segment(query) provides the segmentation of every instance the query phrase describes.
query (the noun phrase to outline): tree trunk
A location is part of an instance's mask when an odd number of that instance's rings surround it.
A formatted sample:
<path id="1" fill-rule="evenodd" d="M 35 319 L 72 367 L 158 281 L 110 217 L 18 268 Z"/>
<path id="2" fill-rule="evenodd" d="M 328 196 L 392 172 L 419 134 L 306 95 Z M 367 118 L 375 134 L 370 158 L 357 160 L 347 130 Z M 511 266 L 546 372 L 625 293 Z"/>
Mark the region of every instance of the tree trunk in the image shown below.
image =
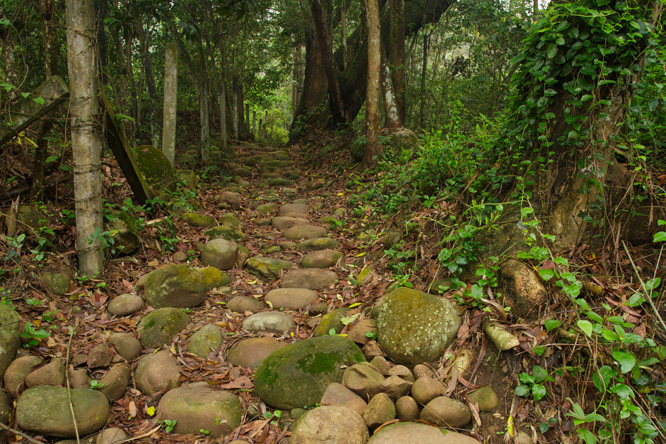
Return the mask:
<path id="1" fill-rule="evenodd" d="M 162 151 L 170 162 L 174 167 L 175 155 L 175 146 L 177 107 L 177 90 L 178 68 L 178 48 L 177 44 L 172 42 L 166 45 L 165 52 L 164 85 L 164 92 L 162 136 Z"/>
<path id="2" fill-rule="evenodd" d="M 0 42 L 2 45 L 2 60 L 4 64 L 4 82 L 15 87 L 15 88 L 7 92 L 7 97 L 3 102 L 11 102 L 16 97 L 18 89 L 18 69 L 15 58 L 15 43 L 11 26 L 0 26 Z M 4 91 L 4 89 L 0 89 L 0 91 Z"/>
<path id="3" fill-rule="evenodd" d="M 390 67 L 392 84 L 395 96 L 399 122 L 399 126 L 404 126 L 406 114 L 405 91 L 405 41 L 406 37 L 405 30 L 405 11 L 404 0 L 389 0 L 390 20 L 389 32 L 388 65 Z"/>
<path id="4" fill-rule="evenodd" d="M 427 59 L 428 53 L 429 35 L 426 31 L 423 36 L 423 42 L 422 61 L 420 83 L 420 112 L 419 116 L 420 128 L 424 128 L 425 118 L 425 114 L 426 98 L 425 91 L 427 68 Z"/>
<path id="5" fill-rule="evenodd" d="M 95 34 L 93 13 L 94 9 L 92 0 L 66 0 L 68 70 L 69 74 L 70 99 L 71 133 L 74 167 L 74 186 L 77 238 L 77 250 L 80 271 L 88 277 L 94 277 L 103 273 L 103 260 L 101 238 L 103 227 L 102 187 L 100 164 L 100 139 L 96 117 L 98 110 L 98 103 L 96 95 L 95 52 L 93 44 Z"/>
<path id="6" fill-rule="evenodd" d="M 348 58 L 347 35 L 348 31 L 347 26 L 347 16 L 346 12 L 347 8 L 347 0 L 342 0 L 341 5 L 340 13 L 341 25 L 341 30 L 342 52 L 342 69 L 344 70 L 347 65 Z"/>
<path id="7" fill-rule="evenodd" d="M 376 165 L 382 152 L 382 148 L 379 142 L 379 120 L 378 105 L 381 62 L 381 42 L 378 0 L 365 0 L 366 7 L 368 46 L 368 69 L 366 107 L 366 117 L 367 143 L 364 161 L 366 167 Z"/>
<path id="8" fill-rule="evenodd" d="M 383 100 L 385 115 L 385 128 L 398 128 L 401 126 L 395 93 L 391 75 L 389 68 L 386 62 L 386 57 L 382 45 L 381 50 L 381 77 L 380 82 Z"/>
<path id="9" fill-rule="evenodd" d="M 106 85 L 109 81 L 107 73 L 107 51 L 106 28 L 104 23 L 107 13 L 107 0 L 95 0 L 95 19 L 96 39 L 97 37 L 96 45 L 98 53 L 99 63 L 99 71 L 101 75 L 102 84 Z"/>
<path id="10" fill-rule="evenodd" d="M 225 153 L 227 150 L 227 140 L 228 136 L 227 123 L 227 114 L 226 110 L 227 106 L 226 99 L 226 84 L 223 80 L 220 83 L 220 119 L 221 131 L 222 145 L 222 149 Z"/>

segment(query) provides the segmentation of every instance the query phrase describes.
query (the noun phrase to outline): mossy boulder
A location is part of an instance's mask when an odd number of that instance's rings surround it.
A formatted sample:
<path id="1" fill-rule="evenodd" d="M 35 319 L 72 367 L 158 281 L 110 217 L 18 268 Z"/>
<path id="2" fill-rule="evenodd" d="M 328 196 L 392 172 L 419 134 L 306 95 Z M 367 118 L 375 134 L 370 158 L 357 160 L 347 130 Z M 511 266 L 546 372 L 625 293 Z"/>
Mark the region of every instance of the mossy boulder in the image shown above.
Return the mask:
<path id="1" fill-rule="evenodd" d="M 186 349 L 191 353 L 199 357 L 203 358 L 207 357 L 209 353 L 218 349 L 223 340 L 222 333 L 219 327 L 213 324 L 207 324 L 191 336 Z"/>
<path id="2" fill-rule="evenodd" d="M 42 270 L 40 276 L 45 289 L 54 294 L 62 296 L 69 291 L 70 284 L 75 274 L 70 269 L 62 268 Z"/>
<path id="3" fill-rule="evenodd" d="M 19 230 L 31 234 L 43 227 L 47 225 L 47 216 L 38 208 L 32 205 L 26 205 L 28 204 L 19 206 L 17 213 L 18 226 Z"/>
<path id="4" fill-rule="evenodd" d="M 319 403 L 324 392 L 329 384 L 335 382 L 341 382 L 345 367 L 365 361 L 363 354 L 356 344 L 344 337 L 338 336 L 322 336 L 296 342 L 274 352 L 264 360 L 255 373 L 255 392 L 264 402 L 273 407 L 281 409 L 288 409 L 313 405 Z"/>
<path id="5" fill-rule="evenodd" d="M 211 228 L 204 233 L 212 239 L 222 239 L 234 241 L 239 241 L 245 238 L 244 233 L 238 229 L 231 226 L 226 225 L 222 225 Z"/>
<path id="6" fill-rule="evenodd" d="M 228 434 L 241 424 L 242 408 L 237 396 L 230 392 L 216 389 L 204 382 L 185 385 L 171 390 L 161 398 L 157 408 L 157 418 L 164 420 L 175 420 L 176 424 L 173 433 L 180 434 L 199 434 L 202 429 L 207 431 L 208 436 L 215 439 Z"/>
<path id="7" fill-rule="evenodd" d="M 419 140 L 417 135 L 412 130 L 405 128 L 400 128 L 394 131 L 393 131 L 388 134 L 388 141 L 387 148 L 396 155 L 400 155 L 403 150 L 411 154 L 415 153 L 419 147 Z"/>
<path id="8" fill-rule="evenodd" d="M 120 211 L 112 212 L 111 218 L 105 221 L 105 230 L 111 233 L 113 240 L 111 247 L 111 251 L 112 255 L 117 256 L 128 255 L 133 253 L 141 246 L 141 241 L 135 221 L 126 212 Z"/>
<path id="9" fill-rule="evenodd" d="M 214 217 L 200 214 L 187 212 L 181 215 L 181 219 L 189 225 L 195 227 L 212 227 L 218 225 Z"/>
<path id="10" fill-rule="evenodd" d="M 198 176 L 193 170 L 179 169 L 176 172 L 177 176 L 182 183 L 189 189 L 193 190 L 197 188 L 198 184 Z"/>
<path id="11" fill-rule="evenodd" d="M 64 387 L 48 386 L 38 386 L 27 390 L 19 397 L 16 410 L 16 420 L 20 427 L 26 431 L 42 435 L 71 438 L 76 436 L 76 432 L 70 411 L 70 404 L 68 398 L 68 389 Z M 110 411 L 107 397 L 99 391 L 88 389 L 71 389 L 71 401 L 77 421 L 78 433 L 83 436 L 96 432 L 106 425 Z"/>
<path id="12" fill-rule="evenodd" d="M 171 344 L 173 337 L 185 328 L 190 323 L 190 317 L 182 309 L 167 307 L 155 310 L 143 317 L 137 326 L 140 336 L 140 340 L 144 347 L 149 348 L 156 348 Z"/>
<path id="13" fill-rule="evenodd" d="M 19 317 L 12 307 L 8 305 L 0 303 L 0 379 L 4 374 L 6 369 L 14 359 L 17 351 L 21 344 L 19 321 Z"/>
<path id="14" fill-rule="evenodd" d="M 289 261 L 264 257 L 254 257 L 246 260 L 246 266 L 249 272 L 257 276 L 269 279 L 277 279 L 281 271 L 292 267 L 293 263 Z"/>
<path id="15" fill-rule="evenodd" d="M 176 264 L 152 272 L 147 276 L 144 286 L 144 294 L 147 302 L 155 308 L 170 307 L 184 308 L 197 306 L 204 301 L 209 291 L 215 288 L 229 284 L 231 280 L 229 276 L 216 268 L 210 267 L 199 269 L 183 264 Z"/>
<path id="16" fill-rule="evenodd" d="M 239 245 L 232 241 L 224 239 L 213 239 L 206 244 L 201 250 L 201 260 L 204 266 L 211 266 L 223 270 L 228 270 L 234 267 L 239 249 Z"/>
<path id="17" fill-rule="evenodd" d="M 460 326 L 460 318 L 457 307 L 447 299 L 409 288 L 398 288 L 385 297 L 378 318 L 378 341 L 382 348 L 393 361 L 400 364 L 411 365 L 432 361 L 439 358 L 455 337 Z"/>
<path id="18" fill-rule="evenodd" d="M 145 178 L 149 186 L 155 195 L 161 195 L 164 191 L 168 191 L 172 192 L 176 190 L 178 180 L 175 172 L 171 164 L 161 150 L 153 146 L 147 145 L 142 145 L 134 148 L 134 152 L 138 168 Z"/>
<path id="19" fill-rule="evenodd" d="M 312 251 L 316 251 L 329 249 L 334 250 L 340 247 L 340 243 L 336 240 L 331 238 L 324 237 L 306 240 L 300 243 L 296 246 L 299 250 L 308 252 Z"/>

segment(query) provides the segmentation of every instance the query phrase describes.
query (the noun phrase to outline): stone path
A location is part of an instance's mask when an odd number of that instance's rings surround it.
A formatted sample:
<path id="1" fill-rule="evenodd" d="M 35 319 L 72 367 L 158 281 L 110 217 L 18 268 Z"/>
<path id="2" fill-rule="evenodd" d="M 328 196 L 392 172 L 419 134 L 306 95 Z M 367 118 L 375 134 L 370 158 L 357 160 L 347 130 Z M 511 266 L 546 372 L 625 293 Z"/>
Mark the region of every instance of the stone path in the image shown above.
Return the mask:
<path id="1" fill-rule="evenodd" d="M 460 376 L 469 371 L 471 363 L 457 360 L 446 367 L 448 375 L 441 374 L 438 362 L 456 336 L 462 322 L 456 306 L 443 297 L 405 288 L 389 289 L 390 280 L 375 269 L 372 261 L 399 239 L 392 235 L 366 242 L 343 228 L 351 216 L 346 208 L 330 208 L 334 198 L 326 188 L 309 191 L 294 181 L 302 176 L 287 151 L 245 144 L 239 152 L 236 181 L 217 194 L 217 208 L 179 216 L 180 223 L 197 233 L 191 244 L 204 239 L 194 256 L 174 254 L 138 280 L 135 293 L 116 296 L 107 306 L 110 318 L 125 320 L 124 330 L 100 331 L 86 353 L 73 356 L 68 367 L 62 356 L 47 363 L 35 356 L 24 356 L 11 363 L 4 376 L 4 388 L 17 401 L 16 424 L 29 433 L 73 439 L 74 433 L 68 406 L 66 382 L 71 386 L 81 436 L 99 431 L 110 420 L 107 429 L 86 442 L 107 443 L 146 433 L 145 442 L 306 443 L 472 443 L 477 439 L 453 432 L 473 429 L 472 412 L 490 417 L 501 402 L 492 387 L 460 391 L 451 380 L 452 369 Z M 413 421 L 421 421 L 450 430 L 444 435 L 435 427 Z M 399 418 L 402 422 L 372 433 Z M 4 400 L 0 397 L 0 418 Z"/>

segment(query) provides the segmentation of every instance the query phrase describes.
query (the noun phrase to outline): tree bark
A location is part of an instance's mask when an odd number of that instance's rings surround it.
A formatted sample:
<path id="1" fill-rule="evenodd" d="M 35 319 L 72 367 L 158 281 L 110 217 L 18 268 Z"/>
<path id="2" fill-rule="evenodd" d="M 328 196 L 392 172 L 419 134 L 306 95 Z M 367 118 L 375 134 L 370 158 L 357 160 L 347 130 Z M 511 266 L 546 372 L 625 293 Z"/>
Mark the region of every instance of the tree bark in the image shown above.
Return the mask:
<path id="1" fill-rule="evenodd" d="M 365 0 L 367 20 L 368 52 L 368 71 L 366 101 L 366 125 L 367 143 L 364 161 L 366 167 L 377 165 L 379 155 L 382 153 L 382 148 L 379 142 L 379 120 L 378 105 L 381 62 L 381 42 L 378 0 Z"/>
<path id="2" fill-rule="evenodd" d="M 397 102 L 390 70 L 386 62 L 386 56 L 382 45 L 381 47 L 381 77 L 380 82 L 383 100 L 385 115 L 385 128 L 399 128 L 401 125 L 399 117 Z"/>
<path id="3" fill-rule="evenodd" d="M 103 273 L 103 261 L 101 235 L 103 228 L 102 186 L 100 164 L 100 139 L 97 122 L 98 103 L 96 93 L 95 53 L 93 44 L 95 35 L 94 24 L 94 6 L 92 0 L 67 0 L 66 5 L 68 67 L 70 83 L 70 102 L 71 132 L 74 167 L 74 186 L 77 238 L 77 250 L 80 271 L 91 278 Z"/>
<path id="4" fill-rule="evenodd" d="M 226 84 L 223 80 L 220 83 L 220 120 L 221 130 L 222 146 L 222 150 L 226 152 L 227 148 L 228 131 L 227 128 L 227 114 L 226 91 Z"/>
<path id="5" fill-rule="evenodd" d="M 164 85 L 164 94 L 162 136 L 162 151 L 170 162 L 174 167 L 175 155 L 175 146 L 177 107 L 177 90 L 178 68 L 178 48 L 177 44 L 172 42 L 166 45 L 165 52 Z"/>
<path id="6" fill-rule="evenodd" d="M 427 69 L 427 65 L 428 47 L 430 34 L 424 32 L 423 39 L 423 44 L 421 72 L 420 83 L 420 110 L 419 117 L 420 127 L 424 129 L 425 117 L 425 107 L 426 103 L 425 92 L 425 88 Z"/>
<path id="7" fill-rule="evenodd" d="M 388 66 L 391 72 L 391 78 L 396 101 L 398 116 L 399 126 L 404 126 L 406 115 L 405 90 L 405 41 L 406 37 L 405 30 L 405 11 L 404 0 L 389 0 L 390 23 L 389 30 Z"/>

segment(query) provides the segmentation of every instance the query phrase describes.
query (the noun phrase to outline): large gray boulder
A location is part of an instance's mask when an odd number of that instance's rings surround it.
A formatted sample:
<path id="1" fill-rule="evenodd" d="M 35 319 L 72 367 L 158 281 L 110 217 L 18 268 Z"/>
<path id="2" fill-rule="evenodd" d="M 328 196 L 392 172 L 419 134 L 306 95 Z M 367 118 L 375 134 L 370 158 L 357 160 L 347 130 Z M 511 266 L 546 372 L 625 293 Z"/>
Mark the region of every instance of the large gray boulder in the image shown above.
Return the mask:
<path id="1" fill-rule="evenodd" d="M 196 332 L 191 336 L 186 349 L 191 353 L 199 357 L 203 358 L 207 357 L 209 353 L 216 351 L 219 348 L 223 341 L 222 333 L 219 327 L 213 324 L 207 324 Z"/>
<path id="2" fill-rule="evenodd" d="M 17 314 L 11 306 L 4 304 L 0 304 L 0 377 L 2 377 L 6 369 L 14 359 L 17 351 L 21 344 L 19 318 Z"/>
<path id="3" fill-rule="evenodd" d="M 194 307 L 202 303 L 213 288 L 224 286 L 230 283 L 230 277 L 216 268 L 210 267 L 197 269 L 184 264 L 177 264 L 153 271 L 147 276 L 144 286 L 144 293 L 147 302 L 155 308 L 170 307 L 184 308 L 189 307 Z"/>
<path id="4" fill-rule="evenodd" d="M 255 392 L 266 403 L 276 408 L 282 409 L 301 408 L 319 403 L 328 385 L 333 382 L 341 382 L 345 367 L 365 360 L 361 351 L 352 341 L 340 336 L 325 336 L 316 338 L 311 338 L 296 342 L 276 351 L 263 361 L 255 373 Z"/>
<path id="5" fill-rule="evenodd" d="M 70 410 L 67 387 L 39 386 L 27 390 L 18 398 L 16 410 L 16 420 L 20 427 L 26 431 L 42 435 L 71 438 L 76 436 L 74 424 Z M 99 391 L 88 389 L 71 389 L 71 398 L 79 434 L 83 436 L 96 432 L 106 425 L 109 415 L 109 404 L 106 396 Z"/>
<path id="6" fill-rule="evenodd" d="M 393 361 L 400 364 L 413 365 L 438 359 L 455 337 L 460 326 L 460 317 L 456 306 L 444 298 L 408 288 L 398 288 L 385 297 L 378 318 L 378 341 L 382 348 Z"/>
<path id="7" fill-rule="evenodd" d="M 154 354 L 147 355 L 140 359 L 135 370 L 135 380 L 137 389 L 142 393 L 149 396 L 158 392 L 173 389 L 179 385 L 180 369 L 176 359 L 171 354 L 168 350 L 162 350 Z"/>
<path id="8" fill-rule="evenodd" d="M 221 270 L 229 270 L 234 267 L 239 247 L 235 242 L 224 239 L 214 239 L 207 243 L 201 250 L 201 260 L 203 265 L 217 268 Z"/>
<path id="9" fill-rule="evenodd" d="M 173 389 L 166 393 L 161 399 L 157 407 L 157 418 L 163 420 L 168 419 L 177 421 L 173 433 L 182 434 L 199 434 L 201 429 L 209 431 L 210 438 L 217 438 L 227 435 L 240 425 L 242 412 L 241 406 L 237 396 L 230 392 L 216 389 L 204 382 L 190 384 Z"/>
<path id="10" fill-rule="evenodd" d="M 479 441 L 468 436 L 454 432 L 445 430 L 422 423 L 408 422 L 401 422 L 383 427 L 368 440 L 368 444 L 421 444 L 425 443 L 430 444 L 479 444 Z"/>

